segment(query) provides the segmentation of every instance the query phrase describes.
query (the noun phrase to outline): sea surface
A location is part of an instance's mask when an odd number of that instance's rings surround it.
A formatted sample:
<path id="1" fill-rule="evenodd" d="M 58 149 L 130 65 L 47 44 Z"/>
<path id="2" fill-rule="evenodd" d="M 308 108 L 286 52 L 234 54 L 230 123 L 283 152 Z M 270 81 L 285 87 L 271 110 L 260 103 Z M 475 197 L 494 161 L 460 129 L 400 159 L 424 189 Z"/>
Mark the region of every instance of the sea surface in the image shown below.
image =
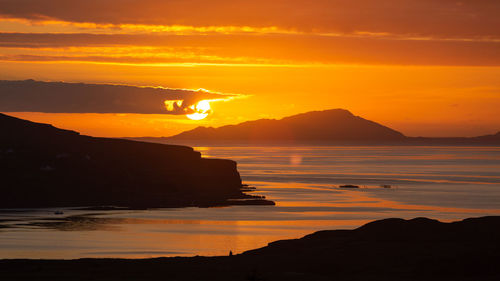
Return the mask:
<path id="1" fill-rule="evenodd" d="M 500 147 L 400 147 L 386 146 L 354 147 L 195 147 L 206 157 L 234 159 L 245 183 L 258 189 L 254 192 L 276 202 L 277 206 L 238 206 L 218 208 L 179 208 L 175 209 L 94 211 L 74 210 L 66 208 L 29 210 L 0 210 L 0 258 L 36 258 L 67 259 L 95 257 L 143 258 L 164 256 L 225 255 L 262 247 L 275 240 L 298 238 L 315 231 L 329 229 L 352 229 L 372 220 L 395 217 L 407 218 L 426 217 L 447 221 L 490 215 L 500 215 Z M 341 188 L 339 185 L 358 185 L 360 188 Z"/>

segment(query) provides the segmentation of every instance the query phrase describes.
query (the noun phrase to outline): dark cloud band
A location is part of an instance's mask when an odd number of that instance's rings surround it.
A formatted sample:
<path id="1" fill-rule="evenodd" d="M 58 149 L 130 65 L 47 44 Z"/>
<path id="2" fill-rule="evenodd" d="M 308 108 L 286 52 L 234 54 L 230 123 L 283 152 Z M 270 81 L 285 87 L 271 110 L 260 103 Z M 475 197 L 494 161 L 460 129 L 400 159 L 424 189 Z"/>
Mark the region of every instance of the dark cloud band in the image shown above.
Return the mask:
<path id="1" fill-rule="evenodd" d="M 174 114 L 178 115 L 190 113 L 189 107 L 202 100 L 227 99 L 235 96 L 213 93 L 201 90 L 197 91 L 184 89 L 172 89 L 104 84 L 95 84 L 52 82 L 42 82 L 30 80 L 22 81 L 0 81 L 0 112 L 32 112 L 55 113 L 126 113 L 149 114 Z M 167 101 L 180 101 L 176 107 L 167 110 Z"/>
<path id="2" fill-rule="evenodd" d="M 354 32 L 358 31 L 383 32 L 429 36 L 500 36 L 500 1 L 496 0 L 352 0 L 256 0 L 252 1 L 244 0 L 193 0 L 189 1 L 169 0 L 50 0 L 0 0 L 0 16 L 36 20 L 56 19 L 66 21 L 111 24 L 146 24 L 207 26 L 211 25 L 226 26 L 275 26 L 306 31 L 335 32 Z"/>

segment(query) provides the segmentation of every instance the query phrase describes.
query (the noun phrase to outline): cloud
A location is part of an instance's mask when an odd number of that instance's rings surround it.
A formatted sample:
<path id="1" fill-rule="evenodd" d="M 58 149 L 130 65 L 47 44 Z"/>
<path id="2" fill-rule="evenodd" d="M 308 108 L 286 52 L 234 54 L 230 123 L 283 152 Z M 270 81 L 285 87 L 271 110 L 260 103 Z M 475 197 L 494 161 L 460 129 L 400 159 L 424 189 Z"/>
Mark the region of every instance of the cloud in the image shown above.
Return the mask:
<path id="1" fill-rule="evenodd" d="M 31 80 L 15 81 L 0 81 L 0 112 L 32 112 L 55 113 L 126 113 L 149 114 L 169 114 L 180 115 L 194 112 L 190 107 L 202 100 L 225 100 L 237 97 L 233 95 L 215 93 L 203 90 L 174 89 L 155 87 L 142 87 L 121 85 L 54 82 L 43 82 Z M 167 106 L 173 101 L 177 102 L 174 107 Z"/>
<path id="2" fill-rule="evenodd" d="M 110 24 L 141 24 L 207 26 L 241 26 L 262 27 L 275 26 L 279 28 L 305 31 L 336 32 L 350 33 L 357 32 L 386 32 L 396 34 L 410 34 L 420 36 L 500 36 L 500 16 L 500 1 L 496 0 L 349 0 L 256 0 L 252 1 L 242 0 L 215 0 L 211 1 L 201 0 L 182 1 L 174 0 L 78 0 L 73 1 L 61 0 L 0 0 L 0 15 L 6 17 L 39 20 L 53 19 L 72 22 Z"/>
<path id="3" fill-rule="evenodd" d="M 251 1 L 235 0 L 191 1 L 163 0 L 90 0 L 83 1 L 51 0 L 0 0 L 0 61 L 23 62 L 70 62 L 128 64 L 226 64 L 259 65 L 354 64 L 490 66 L 500 66 L 498 53 L 500 42 L 500 1 L 496 0 L 316 0 L 259 0 Z M 90 52 L 85 47 L 101 48 L 102 53 Z M 154 50 L 148 52 L 147 48 L 170 48 L 166 51 Z M 143 47 L 144 51 L 126 49 L 132 47 Z"/>
<path id="4" fill-rule="evenodd" d="M 500 57 L 498 53 L 500 42 L 456 40 L 437 40 L 426 38 L 406 38 L 353 36 L 279 35 L 213 35 L 209 36 L 177 35 L 130 35 L 116 34 L 112 35 L 80 34 L 46 34 L 0 33 L 0 45 L 9 52 L 0 50 L 0 61 L 26 61 L 30 62 L 59 61 L 110 63 L 153 64 L 183 63 L 260 64 L 296 65 L 313 63 L 330 64 L 380 64 L 403 65 L 423 65 L 496 66 L 500 65 Z"/>

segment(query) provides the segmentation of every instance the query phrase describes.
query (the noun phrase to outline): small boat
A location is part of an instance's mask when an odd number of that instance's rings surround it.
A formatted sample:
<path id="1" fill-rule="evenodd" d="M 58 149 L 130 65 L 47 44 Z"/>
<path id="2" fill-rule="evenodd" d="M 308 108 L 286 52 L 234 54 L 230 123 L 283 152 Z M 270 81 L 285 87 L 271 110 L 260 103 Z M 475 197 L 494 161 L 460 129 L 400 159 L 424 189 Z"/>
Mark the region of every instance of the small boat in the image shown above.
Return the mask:
<path id="1" fill-rule="evenodd" d="M 55 211 L 54 214 L 57 215 L 61 215 L 65 213 L 62 211 Z"/>
<path id="2" fill-rule="evenodd" d="M 392 188 L 392 186 L 387 184 L 383 184 L 385 185 L 380 185 L 380 187 L 385 188 Z"/>
<path id="3" fill-rule="evenodd" d="M 355 185 L 341 185 L 338 187 L 343 188 L 359 188 L 359 186 Z"/>

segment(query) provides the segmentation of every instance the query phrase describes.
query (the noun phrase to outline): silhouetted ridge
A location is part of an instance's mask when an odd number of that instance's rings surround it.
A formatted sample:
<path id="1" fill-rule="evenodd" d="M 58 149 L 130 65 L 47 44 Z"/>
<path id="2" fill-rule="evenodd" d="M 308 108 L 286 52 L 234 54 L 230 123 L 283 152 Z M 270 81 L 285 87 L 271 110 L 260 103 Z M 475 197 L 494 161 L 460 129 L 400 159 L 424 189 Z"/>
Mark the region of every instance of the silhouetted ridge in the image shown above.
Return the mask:
<path id="1" fill-rule="evenodd" d="M 500 238 L 500 217 L 483 217 L 448 223 L 425 218 L 407 219 L 388 219 L 372 222 L 353 230 L 340 230 L 320 231 L 299 239 L 276 241 L 265 247 L 236 255 L 223 257 L 164 258 L 140 260 L 108 259 L 85 259 L 70 261 L 13 260 L 0 261 L 0 271 L 6 280 L 76 280 L 86 280 L 98 278 L 100 280 L 123 280 L 124 276 L 129 280 L 164 280 L 167 275 L 169 280 L 228 280 L 232 281 L 255 280 L 283 280 L 292 281 L 315 280 L 319 281 L 340 280 L 370 280 L 399 281 L 404 280 L 495 281 L 500 280 Z"/>
<path id="2" fill-rule="evenodd" d="M 471 138 L 473 139 L 484 140 L 482 141 L 486 140 L 490 140 L 492 141 L 496 140 L 499 141 L 500 139 L 500 132 L 497 133 L 492 135 L 478 136 L 480 137 Z"/>
<path id="3" fill-rule="evenodd" d="M 1 184 L 0 208 L 68 206 L 97 206 L 108 205 L 132 207 L 163 207 L 206 206 L 236 204 L 272 204 L 264 200 L 240 201 L 228 201 L 232 199 L 260 199 L 241 193 L 241 180 L 234 161 L 218 159 L 204 159 L 190 147 L 139 142 L 120 139 L 96 138 L 81 135 L 72 131 L 58 129 L 50 125 L 36 123 L 0 114 L 0 172 Z"/>
<path id="4" fill-rule="evenodd" d="M 6 141 L 7 139 L 11 139 L 13 141 L 23 141 L 27 138 L 36 137 L 44 139 L 51 138 L 55 136 L 60 137 L 74 137 L 79 135 L 79 133 L 73 131 L 60 129 L 56 128 L 49 124 L 36 123 L 30 121 L 17 118 L 0 113 L 0 124 L 2 141 Z"/>
<path id="5" fill-rule="evenodd" d="M 333 110 L 316 111 L 295 115 L 278 120 L 270 119 L 263 119 L 241 123 L 237 125 L 230 125 L 217 128 L 213 128 L 199 127 L 190 131 L 184 132 L 168 139 L 174 140 L 178 140 L 239 141 L 324 141 L 396 141 L 406 138 L 403 134 L 379 124 L 354 115 L 347 110 L 339 109 L 331 109 Z"/>
<path id="6" fill-rule="evenodd" d="M 356 116 L 344 109 L 332 109 L 323 111 L 314 111 L 290 116 L 279 120 L 271 119 L 262 119 L 244 122 L 236 125 L 228 125 L 217 128 L 209 127 L 198 127 L 171 137 L 150 137 L 128 138 L 130 139 L 160 143 L 194 144 L 219 145 L 243 144 L 300 145 L 395 145 L 445 145 L 500 146 L 500 132 L 493 135 L 487 135 L 475 137 L 408 137 L 397 131 L 372 121 Z"/>

